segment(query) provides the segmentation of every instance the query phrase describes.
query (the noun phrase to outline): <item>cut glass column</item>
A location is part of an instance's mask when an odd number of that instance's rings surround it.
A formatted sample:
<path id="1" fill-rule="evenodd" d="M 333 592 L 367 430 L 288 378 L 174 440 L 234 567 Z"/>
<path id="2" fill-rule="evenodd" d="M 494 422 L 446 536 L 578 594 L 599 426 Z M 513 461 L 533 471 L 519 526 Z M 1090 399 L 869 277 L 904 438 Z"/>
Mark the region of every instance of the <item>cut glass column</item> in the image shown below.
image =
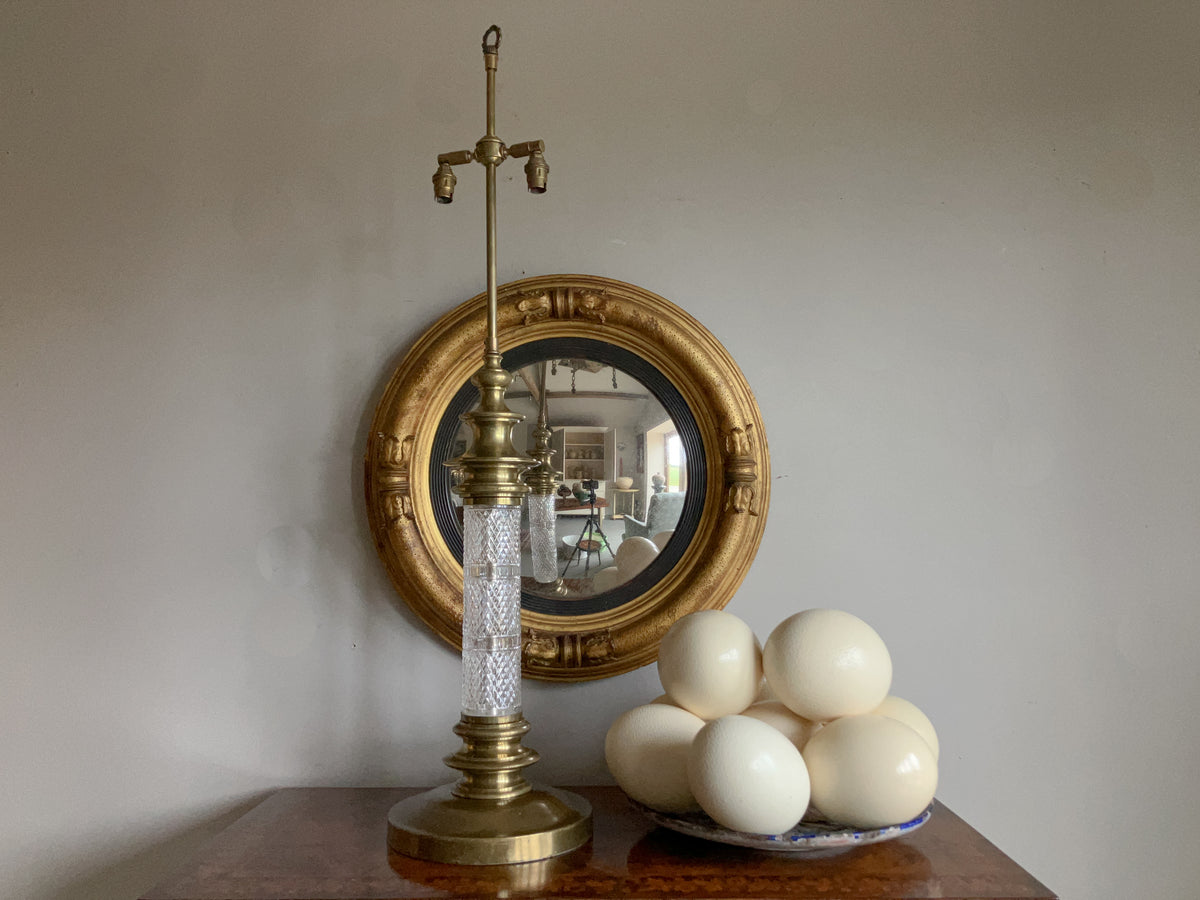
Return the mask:
<path id="1" fill-rule="evenodd" d="M 520 561 L 520 506 L 498 507 L 467 505 L 464 509 L 464 577 L 462 707 L 465 714 L 473 716 L 497 716 L 517 713 L 521 708 Z"/>
<path id="2" fill-rule="evenodd" d="M 540 583 L 554 583 L 557 579 L 557 562 L 555 540 L 556 508 L 556 497 L 552 494 L 538 494 L 532 493 L 526 496 L 529 511 L 530 535 L 534 579 Z"/>

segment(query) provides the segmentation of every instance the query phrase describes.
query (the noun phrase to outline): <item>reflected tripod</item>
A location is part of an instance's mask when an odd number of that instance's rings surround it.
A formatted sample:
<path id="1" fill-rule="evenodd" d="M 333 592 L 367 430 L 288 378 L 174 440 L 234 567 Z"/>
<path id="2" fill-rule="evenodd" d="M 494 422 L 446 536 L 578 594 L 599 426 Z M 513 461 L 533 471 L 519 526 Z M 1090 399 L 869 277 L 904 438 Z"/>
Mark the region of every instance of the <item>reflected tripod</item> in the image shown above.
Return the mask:
<path id="1" fill-rule="evenodd" d="M 582 551 L 585 559 L 585 568 L 584 577 L 587 577 L 590 566 L 591 543 L 597 543 L 598 567 L 601 552 L 607 549 L 615 563 L 615 557 L 601 526 L 599 517 L 596 510 L 596 492 L 595 487 L 589 487 L 589 514 L 574 549 L 563 570 L 560 577 L 565 577 L 567 571 Z M 595 535 L 599 535 L 599 541 L 595 541 Z"/>

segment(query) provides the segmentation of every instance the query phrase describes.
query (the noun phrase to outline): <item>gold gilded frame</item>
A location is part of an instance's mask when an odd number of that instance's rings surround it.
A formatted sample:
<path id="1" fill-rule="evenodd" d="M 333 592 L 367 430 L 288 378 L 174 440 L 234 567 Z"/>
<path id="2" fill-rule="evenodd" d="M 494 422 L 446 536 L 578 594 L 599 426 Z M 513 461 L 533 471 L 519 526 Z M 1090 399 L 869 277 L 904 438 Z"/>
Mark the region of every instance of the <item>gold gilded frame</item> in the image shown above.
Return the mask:
<path id="1" fill-rule="evenodd" d="M 770 495 L 769 457 L 760 412 L 743 374 L 720 343 L 696 320 L 666 299 L 636 286 L 597 276 L 551 275 L 521 279 L 498 288 L 498 337 L 501 354 L 531 341 L 553 338 L 584 338 L 603 341 L 634 353 L 659 370 L 683 396 L 699 428 L 707 474 L 700 521 L 681 558 L 664 578 L 636 598 L 609 611 L 580 615 L 558 615 L 522 610 L 523 676 L 541 680 L 574 682 L 618 675 L 655 661 L 661 637 L 677 619 L 692 611 L 725 607 L 742 582 L 761 541 Z M 486 294 L 480 294 L 441 317 L 413 346 L 390 379 L 374 415 L 365 456 L 365 488 L 369 523 L 377 550 L 397 592 L 435 633 L 461 650 L 462 567 L 445 542 L 436 521 L 427 478 L 435 432 L 453 396 L 479 367 L 486 328 Z"/>

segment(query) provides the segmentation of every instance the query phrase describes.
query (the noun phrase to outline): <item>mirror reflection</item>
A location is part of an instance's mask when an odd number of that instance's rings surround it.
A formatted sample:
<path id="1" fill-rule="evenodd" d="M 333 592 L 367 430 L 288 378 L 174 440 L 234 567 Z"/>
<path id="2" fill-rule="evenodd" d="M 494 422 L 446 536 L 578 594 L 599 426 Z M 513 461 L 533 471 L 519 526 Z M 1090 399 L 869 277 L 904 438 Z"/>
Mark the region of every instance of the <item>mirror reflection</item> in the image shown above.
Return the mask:
<path id="1" fill-rule="evenodd" d="M 656 560 L 671 542 L 683 511 L 689 486 L 687 443 L 662 403 L 642 382 L 610 363 L 580 357 L 556 356 L 517 367 L 507 397 L 510 408 L 526 417 L 513 431 L 514 446 L 527 455 L 534 445 L 533 433 L 544 398 L 557 484 L 555 514 L 556 582 L 540 583 L 534 577 L 528 511 L 522 510 L 522 592 L 538 597 L 566 601 L 588 599 L 622 587 Z M 470 428 L 461 423 L 440 464 L 464 453 L 470 441 Z M 461 524 L 461 500 L 451 493 L 457 520 Z"/>

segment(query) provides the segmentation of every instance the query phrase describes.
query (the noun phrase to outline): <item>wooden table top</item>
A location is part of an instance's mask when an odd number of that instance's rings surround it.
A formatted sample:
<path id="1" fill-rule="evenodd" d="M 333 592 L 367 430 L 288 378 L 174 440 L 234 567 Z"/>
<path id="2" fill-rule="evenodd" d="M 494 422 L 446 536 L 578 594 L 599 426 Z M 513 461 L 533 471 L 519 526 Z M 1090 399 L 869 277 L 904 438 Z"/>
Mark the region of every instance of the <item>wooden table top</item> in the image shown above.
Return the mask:
<path id="1" fill-rule="evenodd" d="M 399 900 L 403 898 L 562 896 L 581 898 L 801 898 L 805 900 L 915 900 L 919 898 L 991 898 L 1053 900 L 1056 896 L 947 808 L 937 803 L 929 823 L 905 837 L 820 858 L 757 851 L 705 842 L 655 827 L 631 807 L 618 789 L 611 787 L 571 788 L 594 804 L 594 841 L 573 853 L 542 862 L 511 866 L 477 867 L 425 862 L 390 853 L 386 846 L 386 817 L 390 806 L 416 789 L 297 788 L 276 792 L 212 840 L 188 866 L 144 895 L 142 900 Z"/>

